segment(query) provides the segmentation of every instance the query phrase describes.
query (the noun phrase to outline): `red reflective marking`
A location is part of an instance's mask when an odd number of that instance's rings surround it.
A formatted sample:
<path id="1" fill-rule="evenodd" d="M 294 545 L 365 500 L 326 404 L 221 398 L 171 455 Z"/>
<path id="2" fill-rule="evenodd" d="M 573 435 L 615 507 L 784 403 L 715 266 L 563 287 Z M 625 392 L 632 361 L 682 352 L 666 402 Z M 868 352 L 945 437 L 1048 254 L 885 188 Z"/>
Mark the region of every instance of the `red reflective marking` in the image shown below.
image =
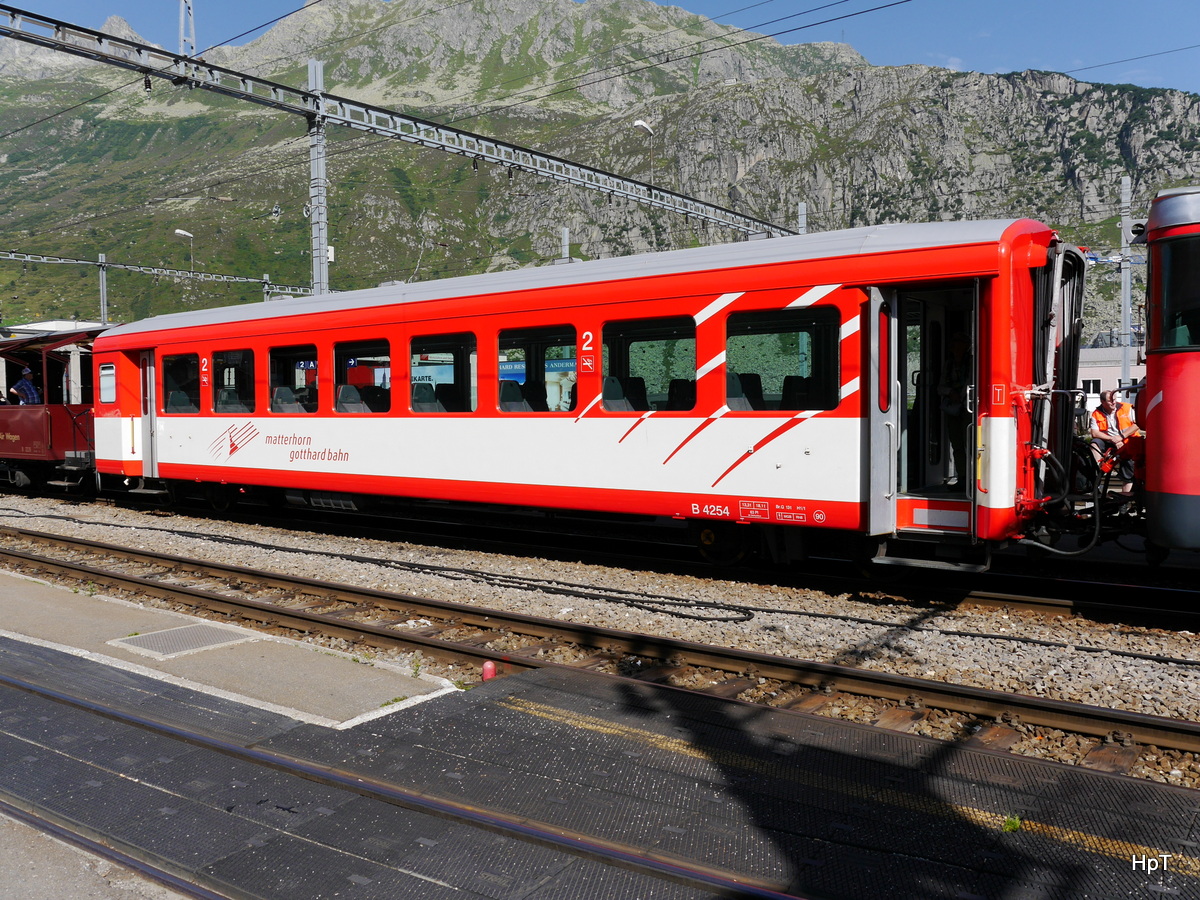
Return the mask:
<path id="1" fill-rule="evenodd" d="M 717 419 L 714 417 L 710 417 L 703 422 L 688 435 L 663 462 L 665 466 L 677 453 L 702 431 L 712 424 Z"/>

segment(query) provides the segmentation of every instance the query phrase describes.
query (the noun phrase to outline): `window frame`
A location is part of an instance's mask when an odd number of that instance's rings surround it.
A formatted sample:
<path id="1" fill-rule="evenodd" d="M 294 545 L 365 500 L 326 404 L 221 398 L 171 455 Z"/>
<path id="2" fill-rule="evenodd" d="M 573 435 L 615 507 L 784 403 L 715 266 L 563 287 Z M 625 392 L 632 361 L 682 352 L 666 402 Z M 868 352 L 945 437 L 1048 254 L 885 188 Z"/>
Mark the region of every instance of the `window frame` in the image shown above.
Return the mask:
<path id="1" fill-rule="evenodd" d="M 497 408 L 504 413 L 531 413 L 545 415 L 570 415 L 577 405 L 577 397 L 571 397 L 578 380 L 578 352 L 579 330 L 574 324 L 547 325 L 500 329 L 497 337 L 499 356 L 520 349 L 524 355 L 523 378 L 519 381 L 513 378 L 505 378 L 504 365 L 512 360 L 501 360 L 497 372 Z M 515 381 L 520 389 L 520 400 L 505 398 L 505 381 Z M 557 377 L 551 378 L 547 366 L 551 360 L 571 361 L 573 366 L 556 368 Z M 549 350 L 568 350 L 571 356 L 547 356 Z M 531 379 L 531 366 L 538 370 L 538 376 Z M 551 393 L 557 395 L 551 401 Z"/>
<path id="2" fill-rule="evenodd" d="M 194 415 L 200 411 L 201 365 L 199 352 L 194 351 L 185 351 L 160 355 L 158 360 L 160 385 L 159 412 L 165 415 Z M 179 380 L 179 373 L 173 370 L 181 361 L 189 364 L 190 371 L 183 372 L 183 381 Z M 187 400 L 187 407 L 183 406 L 179 403 L 180 397 Z"/>
<path id="3" fill-rule="evenodd" d="M 837 306 L 819 305 L 796 309 L 747 309 L 730 312 L 725 318 L 723 344 L 727 370 L 741 381 L 744 374 L 757 374 L 761 383 L 762 407 L 753 409 L 735 409 L 734 412 L 779 414 L 815 410 L 826 411 L 836 409 L 841 403 L 841 334 L 842 314 Z M 790 367 L 784 353 L 764 358 L 757 368 L 739 366 L 739 360 L 752 355 L 749 348 L 738 348 L 731 343 L 737 338 L 781 336 L 798 335 L 795 348 L 797 368 L 804 357 L 808 358 L 808 372 L 787 371 Z M 795 376 L 804 382 L 803 386 L 788 385 L 788 378 Z M 808 335 L 809 345 L 803 350 L 800 338 Z M 778 379 L 778 390 L 768 390 L 777 386 L 767 378 Z M 807 402 L 796 402 L 795 397 L 805 397 Z M 738 368 L 749 368 L 748 373 L 739 372 Z M 789 393 L 793 395 L 792 402 L 787 402 Z M 784 362 L 772 366 L 770 362 Z"/>
<path id="4" fill-rule="evenodd" d="M 211 401 L 212 412 L 218 415 L 242 415 L 254 413 L 257 406 L 256 387 L 257 381 L 255 352 L 253 348 L 242 347 L 212 351 L 210 355 L 212 372 Z M 248 368 L 248 384 L 244 387 L 236 384 L 232 389 L 224 383 L 226 371 L 245 372 Z M 239 409 L 220 408 L 219 399 L 222 392 L 231 389 L 236 392 Z M 235 364 L 227 363 L 223 357 L 234 354 L 248 355 L 248 366 L 244 358 Z"/>
<path id="5" fill-rule="evenodd" d="M 384 336 L 369 339 L 338 341 L 333 343 L 333 412 L 339 415 L 384 415 L 390 413 L 393 403 L 392 390 L 394 381 L 392 371 L 394 360 L 391 341 Z M 371 385 L 354 383 L 348 380 L 349 369 L 360 367 L 344 365 L 350 359 L 366 358 L 368 356 L 375 358 L 382 356 L 387 359 L 387 370 L 386 387 L 375 383 L 373 373 Z M 356 399 L 343 399 L 343 389 L 346 385 L 355 388 Z M 354 352 L 354 348 L 361 348 L 361 352 Z"/>
<path id="6" fill-rule="evenodd" d="M 472 331 L 413 334 L 407 342 L 409 366 L 407 371 L 409 387 L 408 410 L 417 415 L 471 415 L 479 408 L 479 374 L 478 357 L 480 342 L 476 333 Z M 446 354 L 451 359 L 437 368 L 452 367 L 453 381 L 434 381 L 434 399 L 428 403 L 432 408 L 416 408 L 417 402 L 413 397 L 416 385 L 425 382 L 415 377 L 421 368 L 434 368 L 434 366 L 421 366 L 418 357 L 431 355 Z M 437 387 L 448 384 L 452 389 L 439 392 Z M 445 400 L 453 400 L 453 408 L 446 407 Z"/>
<path id="7" fill-rule="evenodd" d="M 315 343 L 272 346 L 268 350 L 268 369 L 267 386 L 268 412 L 279 415 L 299 414 L 312 414 L 320 411 L 319 402 L 321 398 L 320 383 L 321 366 L 319 350 Z M 312 371 L 317 372 L 311 383 L 305 377 L 304 397 L 297 394 L 300 389 L 294 373 L 300 370 L 295 363 L 310 358 L 313 362 Z M 291 384 L 285 384 L 279 380 L 283 377 L 281 363 L 291 363 L 287 371 L 292 373 Z M 309 397 L 312 387 L 316 387 L 317 402 L 306 402 L 304 398 Z M 285 388 L 290 392 L 291 400 L 277 392 Z"/>
<path id="8" fill-rule="evenodd" d="M 601 408 L 607 412 L 629 412 L 666 411 L 673 373 L 693 382 L 697 381 L 698 328 L 695 319 L 689 315 L 675 315 L 617 319 L 604 322 L 600 330 L 601 352 Z M 648 367 L 634 364 L 636 354 L 631 351 L 634 345 L 675 342 L 677 346 L 670 351 L 673 358 L 679 352 L 678 347 L 690 345 L 690 360 L 673 359 L 656 372 Z M 647 381 L 653 375 L 657 381 Z"/>

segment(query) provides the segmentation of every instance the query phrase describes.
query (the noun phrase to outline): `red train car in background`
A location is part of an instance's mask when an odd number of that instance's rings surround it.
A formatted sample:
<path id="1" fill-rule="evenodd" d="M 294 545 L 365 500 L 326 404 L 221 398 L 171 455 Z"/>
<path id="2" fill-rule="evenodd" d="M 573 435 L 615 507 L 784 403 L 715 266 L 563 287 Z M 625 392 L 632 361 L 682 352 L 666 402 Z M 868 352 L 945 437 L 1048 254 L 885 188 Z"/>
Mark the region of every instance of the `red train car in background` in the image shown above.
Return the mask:
<path id="1" fill-rule="evenodd" d="M 13 334 L 0 340 L 0 354 L 5 376 L 0 405 L 0 476 L 16 487 L 33 485 L 91 489 L 94 484 L 94 449 L 92 407 L 92 342 L 105 329 L 99 327 Z M 40 403 L 23 404 L 11 389 L 29 368 Z"/>
<path id="2" fill-rule="evenodd" d="M 1200 186 L 1159 192 L 1152 204 L 1144 235 L 1150 253 L 1147 298 L 1146 380 L 1138 399 L 1138 418 L 1146 429 L 1144 498 L 1148 540 L 1163 551 L 1173 548 L 1200 549 L 1200 467 L 1197 463 L 1197 449 L 1200 445 Z"/>
<path id="3" fill-rule="evenodd" d="M 853 547 L 880 562 L 942 566 L 986 566 L 991 547 L 1075 517 L 1063 500 L 1069 488 L 1084 259 L 1047 227 L 1030 220 L 891 225 L 524 270 L 172 315 L 113 328 L 96 339 L 96 466 L 103 485 L 208 497 L 218 507 L 242 497 L 347 510 L 413 501 L 557 510 L 685 524 L 713 558 L 732 558 L 750 546 L 786 562 L 828 546 L 843 554 Z"/>

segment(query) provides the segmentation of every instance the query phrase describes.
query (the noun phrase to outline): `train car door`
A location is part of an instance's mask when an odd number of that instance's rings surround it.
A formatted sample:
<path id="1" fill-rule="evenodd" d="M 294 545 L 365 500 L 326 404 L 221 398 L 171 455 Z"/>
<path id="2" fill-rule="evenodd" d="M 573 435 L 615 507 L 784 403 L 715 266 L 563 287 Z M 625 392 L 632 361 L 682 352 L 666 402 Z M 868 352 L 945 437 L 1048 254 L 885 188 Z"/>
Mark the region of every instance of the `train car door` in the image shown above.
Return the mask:
<path id="1" fill-rule="evenodd" d="M 143 351 L 140 357 L 141 431 L 142 473 L 143 477 L 157 477 L 156 446 L 156 371 L 153 351 Z"/>
<path id="2" fill-rule="evenodd" d="M 896 291 L 897 343 L 900 348 L 896 361 L 900 398 L 900 442 L 898 472 L 898 530 L 914 532 L 971 533 L 976 498 L 975 405 L 977 377 L 976 329 L 977 287 L 973 281 L 926 288 L 906 288 Z"/>
<path id="3" fill-rule="evenodd" d="M 900 461 L 900 409 L 902 396 L 897 378 L 899 347 L 898 306 L 895 292 L 871 288 L 868 304 L 868 380 L 867 393 L 869 406 L 867 414 L 868 441 L 868 535 L 893 534 L 896 530 Z"/>

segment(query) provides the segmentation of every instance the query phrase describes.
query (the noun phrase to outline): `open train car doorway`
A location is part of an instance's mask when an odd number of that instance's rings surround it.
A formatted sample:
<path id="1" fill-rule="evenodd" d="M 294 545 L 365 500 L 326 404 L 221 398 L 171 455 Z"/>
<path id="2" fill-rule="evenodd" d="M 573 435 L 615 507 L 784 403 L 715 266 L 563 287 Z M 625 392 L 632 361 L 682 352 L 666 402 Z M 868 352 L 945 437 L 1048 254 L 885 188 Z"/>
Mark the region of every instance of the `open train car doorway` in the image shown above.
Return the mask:
<path id="1" fill-rule="evenodd" d="M 903 494 L 952 496 L 969 499 L 974 494 L 974 415 L 977 390 L 975 309 L 977 290 L 973 283 L 928 290 L 906 290 L 897 292 L 900 350 L 897 359 L 902 398 L 900 433 L 899 491 Z"/>
<path id="2" fill-rule="evenodd" d="M 975 279 L 928 286 L 885 286 L 872 290 L 872 319 L 877 350 L 871 376 L 871 534 L 971 536 L 975 502 L 976 406 L 978 374 L 977 331 L 979 287 Z"/>

